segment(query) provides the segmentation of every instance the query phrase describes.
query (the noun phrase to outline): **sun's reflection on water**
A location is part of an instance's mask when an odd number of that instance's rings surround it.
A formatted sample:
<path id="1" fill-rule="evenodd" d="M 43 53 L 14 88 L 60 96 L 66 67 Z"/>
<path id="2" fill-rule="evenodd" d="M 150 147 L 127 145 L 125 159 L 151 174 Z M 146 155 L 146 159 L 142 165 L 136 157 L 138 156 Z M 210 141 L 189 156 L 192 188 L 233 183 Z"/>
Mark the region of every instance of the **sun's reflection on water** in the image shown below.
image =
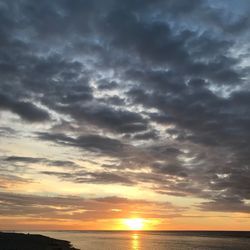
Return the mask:
<path id="1" fill-rule="evenodd" d="M 140 235 L 137 233 L 133 233 L 131 238 L 132 242 L 131 240 L 132 244 L 132 250 L 140 250 Z"/>

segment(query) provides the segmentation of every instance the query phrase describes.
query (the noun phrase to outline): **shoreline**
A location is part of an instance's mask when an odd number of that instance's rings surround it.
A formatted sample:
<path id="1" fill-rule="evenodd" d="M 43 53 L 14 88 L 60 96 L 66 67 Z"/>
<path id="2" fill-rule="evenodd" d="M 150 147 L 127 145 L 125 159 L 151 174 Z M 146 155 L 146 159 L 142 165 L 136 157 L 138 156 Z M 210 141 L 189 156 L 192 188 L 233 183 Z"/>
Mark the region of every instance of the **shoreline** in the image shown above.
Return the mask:
<path id="1" fill-rule="evenodd" d="M 1 250 L 20 250 L 24 249 L 29 250 L 35 250 L 33 249 L 40 250 L 80 250 L 75 248 L 74 248 L 69 241 L 64 240 L 60 240 L 52 238 L 38 234 L 13 233 L 4 232 L 0 232 L 0 242 Z"/>

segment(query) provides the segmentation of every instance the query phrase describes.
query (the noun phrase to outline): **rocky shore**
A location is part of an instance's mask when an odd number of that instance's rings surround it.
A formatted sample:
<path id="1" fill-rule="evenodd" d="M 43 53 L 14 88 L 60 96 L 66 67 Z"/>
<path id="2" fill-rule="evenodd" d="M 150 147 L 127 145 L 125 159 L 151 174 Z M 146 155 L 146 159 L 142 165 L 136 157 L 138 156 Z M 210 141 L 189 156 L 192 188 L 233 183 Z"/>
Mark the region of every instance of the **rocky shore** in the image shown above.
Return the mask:
<path id="1" fill-rule="evenodd" d="M 80 250 L 75 248 L 68 241 L 60 240 L 55 239 L 41 235 L 30 234 L 16 233 L 10 233 L 0 232 L 0 250 Z"/>

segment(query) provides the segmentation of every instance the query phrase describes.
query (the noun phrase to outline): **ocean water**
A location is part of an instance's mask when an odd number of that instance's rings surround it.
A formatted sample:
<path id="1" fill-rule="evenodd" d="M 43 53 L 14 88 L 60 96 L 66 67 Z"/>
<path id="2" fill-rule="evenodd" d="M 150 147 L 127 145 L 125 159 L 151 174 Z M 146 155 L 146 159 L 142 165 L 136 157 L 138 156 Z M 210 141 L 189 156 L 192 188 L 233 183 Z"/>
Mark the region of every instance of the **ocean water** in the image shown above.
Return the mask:
<path id="1" fill-rule="evenodd" d="M 214 249 L 219 250 L 250 250 L 250 232 L 208 232 L 200 231 L 190 232 L 180 231 L 176 232 L 170 231 L 142 231 L 138 232 L 126 231 L 71 231 L 40 231 L 38 232 L 29 232 L 31 233 L 42 234 L 51 237 L 70 241 L 73 245 L 73 246 L 82 250 L 183 250 L 210 250 Z"/>

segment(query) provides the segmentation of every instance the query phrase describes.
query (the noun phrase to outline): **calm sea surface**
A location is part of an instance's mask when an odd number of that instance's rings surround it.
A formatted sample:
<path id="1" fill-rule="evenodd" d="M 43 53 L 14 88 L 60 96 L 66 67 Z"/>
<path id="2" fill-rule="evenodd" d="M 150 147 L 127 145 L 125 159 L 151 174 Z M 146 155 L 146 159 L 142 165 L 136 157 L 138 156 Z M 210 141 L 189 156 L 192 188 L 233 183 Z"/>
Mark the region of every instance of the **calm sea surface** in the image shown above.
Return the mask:
<path id="1" fill-rule="evenodd" d="M 37 232 L 29 232 L 31 233 L 42 234 L 51 237 L 70 241 L 73 245 L 73 246 L 82 250 L 183 250 L 209 250 L 213 249 L 220 250 L 250 250 L 250 232 L 182 232 L 152 231 L 142 232 L 126 232 L 122 231 L 117 232 L 107 231 L 41 231 Z"/>

